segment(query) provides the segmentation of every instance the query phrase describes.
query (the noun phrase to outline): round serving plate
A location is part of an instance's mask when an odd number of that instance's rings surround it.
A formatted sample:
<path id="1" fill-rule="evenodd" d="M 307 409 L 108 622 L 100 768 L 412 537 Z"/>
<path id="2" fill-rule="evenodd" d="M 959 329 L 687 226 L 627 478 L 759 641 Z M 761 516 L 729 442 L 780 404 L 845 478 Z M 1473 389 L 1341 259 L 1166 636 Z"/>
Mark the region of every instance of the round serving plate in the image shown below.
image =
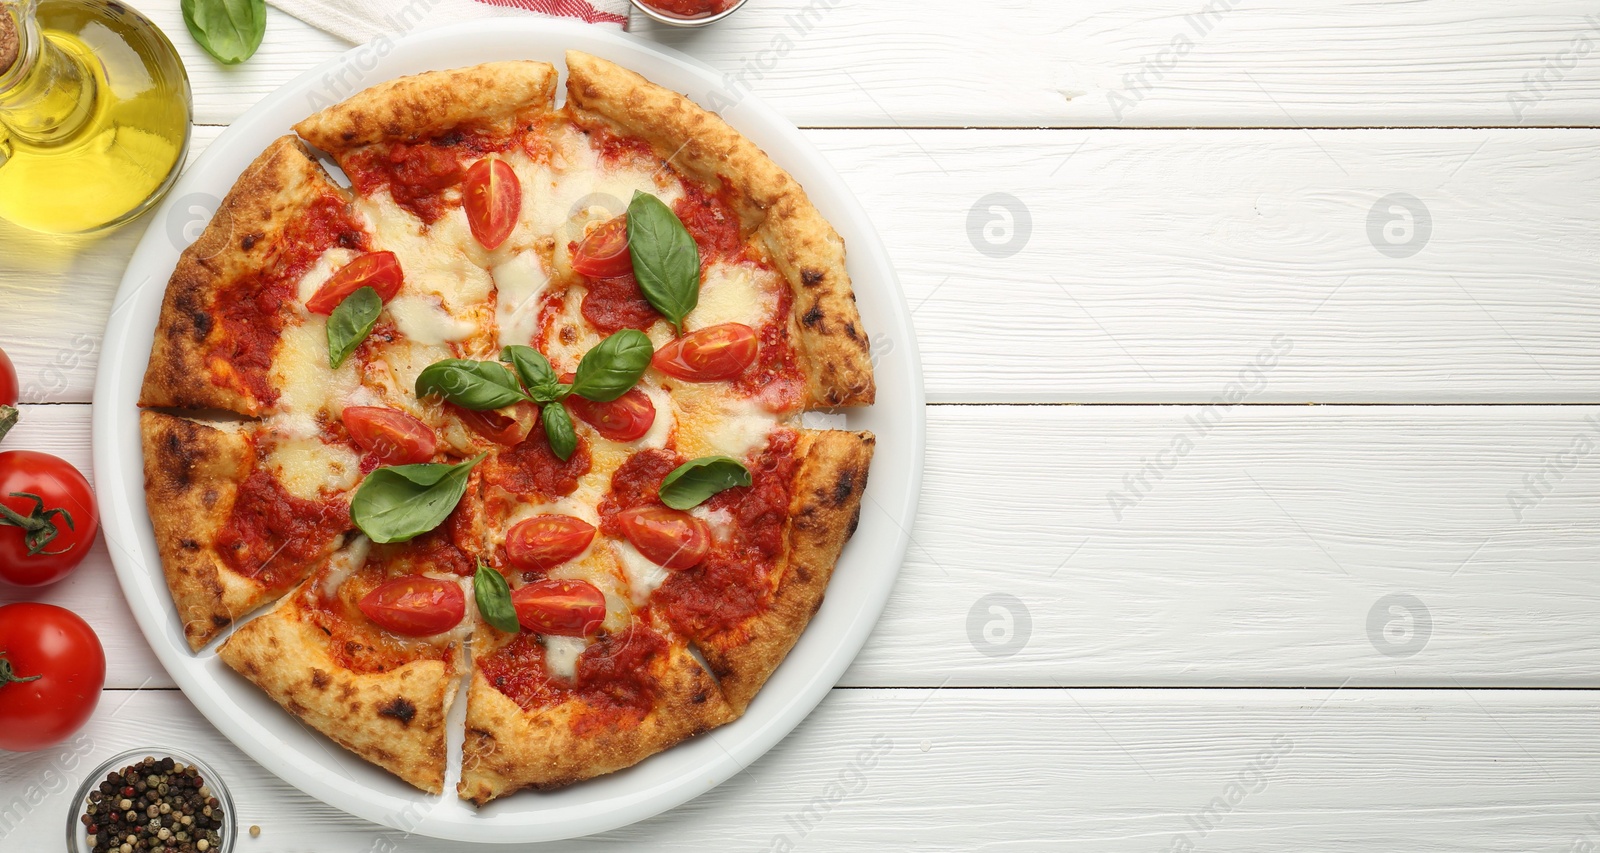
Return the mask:
<path id="1" fill-rule="evenodd" d="M 629 36 L 566 21 L 500 18 L 369 43 L 298 77 L 248 111 L 212 143 L 153 214 L 120 285 L 108 325 L 94 398 L 93 449 L 103 524 L 117 574 L 140 628 L 173 679 L 214 726 L 263 767 L 310 795 L 358 817 L 412 833 L 459 841 L 513 843 L 569 838 L 625 826 L 681 804 L 732 777 L 789 733 L 828 693 L 860 650 L 884 608 L 906 550 L 920 487 L 924 442 L 923 386 L 913 329 L 890 259 L 865 212 L 836 173 L 793 125 L 751 96 L 733 94 L 719 74 L 669 49 Z M 507 59 L 541 59 L 563 69 L 566 49 L 578 49 L 612 60 L 715 110 L 792 173 L 848 243 L 848 263 L 865 327 L 871 336 L 878 392 L 875 406 L 821 417 L 807 415 L 808 424 L 874 431 L 878 440 L 858 529 L 842 555 L 820 610 L 785 661 L 739 720 L 652 757 L 632 768 L 553 792 L 520 792 L 477 810 L 454 797 L 460 742 L 452 742 L 452 765 L 444 796 L 425 795 L 313 732 L 220 662 L 212 646 L 195 655 L 186 645 L 165 583 L 146 509 L 136 403 L 164 290 L 181 251 L 193 240 L 248 162 L 303 117 L 366 87 L 407 74 Z M 458 696 L 451 734 L 460 732 L 461 704 Z"/>

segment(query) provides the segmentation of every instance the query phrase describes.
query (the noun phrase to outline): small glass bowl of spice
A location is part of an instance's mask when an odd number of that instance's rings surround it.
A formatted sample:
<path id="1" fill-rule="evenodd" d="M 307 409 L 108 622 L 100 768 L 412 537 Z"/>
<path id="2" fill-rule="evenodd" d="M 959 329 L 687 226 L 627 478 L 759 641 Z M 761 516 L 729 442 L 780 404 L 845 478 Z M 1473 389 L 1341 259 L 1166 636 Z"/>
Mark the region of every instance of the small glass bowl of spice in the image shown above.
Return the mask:
<path id="1" fill-rule="evenodd" d="M 672 26 L 683 27 L 702 27 L 719 21 L 737 11 L 748 0 L 632 0 L 633 5 L 655 21 Z"/>
<path id="2" fill-rule="evenodd" d="M 231 853 L 236 830 L 232 800 L 220 777 L 201 761 L 181 751 L 165 748 L 126 751 L 107 760 L 88 775 L 68 816 L 68 849 L 80 853 Z"/>

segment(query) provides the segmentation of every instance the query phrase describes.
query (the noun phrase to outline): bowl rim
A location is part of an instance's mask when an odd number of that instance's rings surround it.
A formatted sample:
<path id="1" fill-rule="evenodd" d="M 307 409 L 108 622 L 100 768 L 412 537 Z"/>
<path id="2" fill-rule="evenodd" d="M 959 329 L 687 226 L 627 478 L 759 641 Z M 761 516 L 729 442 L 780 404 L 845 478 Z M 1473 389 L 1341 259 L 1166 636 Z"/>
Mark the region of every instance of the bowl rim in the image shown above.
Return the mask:
<path id="1" fill-rule="evenodd" d="M 119 770 L 145 758 L 172 758 L 175 762 L 194 766 L 200 771 L 204 784 L 220 802 L 222 811 L 222 826 L 219 832 L 218 853 L 231 853 L 237 834 L 237 822 L 234 802 L 224 779 L 210 764 L 182 749 L 170 747 L 142 747 L 123 751 L 109 757 L 88 772 L 69 804 L 67 819 L 67 849 L 76 853 L 90 853 L 91 849 L 87 843 L 87 829 L 80 819 L 89 794 L 113 770 Z"/>
<path id="2" fill-rule="evenodd" d="M 633 7 L 639 10 L 654 21 L 671 26 L 689 28 L 703 27 L 724 19 L 740 9 L 749 0 L 737 0 L 725 10 L 708 16 L 689 18 L 672 15 L 652 7 L 647 0 L 630 0 Z"/>

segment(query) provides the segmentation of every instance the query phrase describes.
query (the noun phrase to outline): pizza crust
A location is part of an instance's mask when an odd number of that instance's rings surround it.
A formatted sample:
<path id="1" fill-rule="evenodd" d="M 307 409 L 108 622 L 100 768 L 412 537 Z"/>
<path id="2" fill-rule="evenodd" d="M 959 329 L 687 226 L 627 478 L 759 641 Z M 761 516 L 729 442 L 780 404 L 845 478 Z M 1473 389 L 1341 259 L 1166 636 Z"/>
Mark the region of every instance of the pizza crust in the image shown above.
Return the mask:
<path id="1" fill-rule="evenodd" d="M 404 77 L 373 86 L 294 125 L 295 132 L 313 145 L 336 156 L 357 147 L 383 141 L 411 141 L 441 134 L 467 123 L 498 133 L 510 133 L 515 126 L 553 109 L 557 70 L 547 63 L 528 61 L 504 61 Z"/>
<path id="2" fill-rule="evenodd" d="M 775 572 L 775 593 L 769 608 L 730 634 L 696 640 L 696 645 L 717 677 L 723 694 L 740 715 L 796 642 L 820 606 L 840 552 L 855 531 L 876 438 L 869 432 L 827 431 L 802 431 L 796 450 L 801 460 L 792 492 L 786 548 Z"/>
<path id="3" fill-rule="evenodd" d="M 743 196 L 747 223 L 755 226 L 777 269 L 787 278 L 794 296 L 795 337 L 808 383 L 807 405 L 826 407 L 872 404 L 875 394 L 869 342 L 863 329 L 846 268 L 843 240 L 817 211 L 799 184 L 751 141 L 690 99 L 657 85 L 634 72 L 580 51 L 567 51 L 569 111 L 647 141 L 675 167 L 705 181 L 731 184 Z"/>
<path id="4" fill-rule="evenodd" d="M 585 709 L 581 700 L 574 699 L 557 706 L 526 711 L 489 683 L 475 661 L 469 689 L 460 797 L 479 805 L 522 788 L 553 789 L 623 769 L 689 738 L 735 719 L 736 715 L 712 679 L 688 651 L 683 640 L 672 641 L 667 655 L 656 662 L 659 690 L 656 707 L 636 726 L 624 729 L 602 729 L 582 736 L 574 732 L 573 719 Z M 477 642 L 487 642 L 489 632 L 480 629 Z"/>
<path id="5" fill-rule="evenodd" d="M 183 252 L 166 290 L 139 401 L 140 406 L 222 410 L 255 417 L 270 408 L 266 403 L 217 382 L 206 357 L 209 346 L 220 334 L 212 314 L 219 293 L 241 278 L 270 267 L 276 251 L 278 238 L 294 220 L 308 212 L 313 203 L 331 193 L 344 194 L 300 141 L 289 135 L 275 140 L 240 176 L 197 241 Z"/>
<path id="6" fill-rule="evenodd" d="M 240 627 L 218 650 L 219 658 L 259 687 L 291 714 L 365 759 L 392 772 L 414 786 L 433 794 L 442 792 L 447 760 L 446 717 L 454 696 L 457 647 L 451 645 L 449 662 L 435 659 L 414 660 L 387 672 L 366 673 L 347 670 L 328 654 L 328 634 L 301 616 L 300 597 L 308 592 L 303 587 L 280 606 Z"/>

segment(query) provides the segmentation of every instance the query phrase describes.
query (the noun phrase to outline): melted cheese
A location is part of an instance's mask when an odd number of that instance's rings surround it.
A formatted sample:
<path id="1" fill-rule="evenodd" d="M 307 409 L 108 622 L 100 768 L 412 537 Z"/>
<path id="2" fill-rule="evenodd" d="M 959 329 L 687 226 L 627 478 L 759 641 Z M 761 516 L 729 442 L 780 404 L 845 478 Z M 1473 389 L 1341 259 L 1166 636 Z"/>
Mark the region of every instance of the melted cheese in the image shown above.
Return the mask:
<path id="1" fill-rule="evenodd" d="M 602 341 L 601 337 L 581 315 L 582 288 L 573 288 L 567 292 L 557 316 L 551 326 L 542 350 L 558 373 L 575 371 L 583 355 Z"/>
<path id="2" fill-rule="evenodd" d="M 266 464 L 286 490 L 293 496 L 308 500 L 317 500 L 331 494 L 353 489 L 361 476 L 359 455 L 347 447 L 328 444 L 315 437 L 285 437 L 276 442 L 266 459 Z"/>
<path id="3" fill-rule="evenodd" d="M 461 207 L 453 208 L 429 226 L 394 203 L 386 189 L 373 196 L 359 199 L 356 205 L 371 227 L 375 249 L 394 252 L 405 278 L 399 296 L 388 307 L 402 333 L 424 343 L 464 340 L 478 332 L 493 285 L 487 266 L 488 256 L 472 235 Z M 421 305 L 430 305 L 450 321 L 421 310 Z M 408 297 L 418 301 L 412 308 L 395 307 L 405 303 Z"/>
<path id="4" fill-rule="evenodd" d="M 546 655 L 546 666 L 552 675 L 570 682 L 576 678 L 576 664 L 579 657 L 589 644 L 586 638 L 544 635 L 543 639 Z"/>
<path id="5" fill-rule="evenodd" d="M 778 303 L 778 286 L 783 283 L 775 273 L 750 263 L 730 264 L 718 262 L 709 266 L 704 274 L 696 308 L 685 317 L 685 325 L 690 331 L 726 323 L 740 323 L 758 330 L 775 315 Z"/>
<path id="6" fill-rule="evenodd" d="M 757 401 L 736 396 L 726 383 L 676 383 L 670 385 L 677 414 L 676 447 L 684 456 L 691 459 L 706 456 L 723 455 L 742 460 L 765 445 L 767 437 L 780 423 L 780 417 L 763 406 Z"/>
<path id="7" fill-rule="evenodd" d="M 647 602 L 649 597 L 668 577 L 669 570 L 648 559 L 628 542 L 614 539 L 610 544 L 618 558 L 628 581 L 633 603 L 637 606 L 642 606 Z"/>
<path id="8" fill-rule="evenodd" d="M 273 418 L 272 427 L 283 433 L 300 436 L 314 436 L 319 430 L 318 415 L 330 401 L 344 399 L 360 385 L 355 359 L 347 359 L 337 372 L 329 368 L 326 320 L 320 316 L 308 315 L 304 321 L 284 329 L 271 371 L 273 385 L 281 391 L 276 406 L 281 413 Z"/>
<path id="9" fill-rule="evenodd" d="M 432 294 L 410 295 L 398 295 L 387 304 L 387 310 L 401 333 L 412 341 L 425 345 L 437 346 L 448 343 L 468 340 L 478 332 L 478 325 L 472 319 L 454 315 L 445 308 L 438 296 Z"/>
<path id="10" fill-rule="evenodd" d="M 349 539 L 341 549 L 331 556 L 324 572 L 320 586 L 321 593 L 324 598 L 331 598 L 335 596 L 338 588 L 355 572 L 365 565 L 371 546 L 370 540 L 362 534 L 351 534 Z"/>
<path id="11" fill-rule="evenodd" d="M 706 522 L 714 539 L 725 541 L 731 538 L 734 524 L 733 515 L 726 509 L 711 510 L 704 503 L 689 510 L 690 514 Z"/>
<path id="12" fill-rule="evenodd" d="M 498 331 L 498 343 L 502 346 L 517 344 L 531 345 L 537 332 L 542 295 L 550 279 L 533 251 L 524 251 L 495 266 L 492 273 L 497 291 L 496 320 Z"/>
<path id="13" fill-rule="evenodd" d="M 332 276 L 336 271 L 346 265 L 357 256 L 357 252 L 347 249 L 334 247 L 324 252 L 310 270 L 303 275 L 297 286 L 296 292 L 301 304 L 309 301 L 316 293 Z"/>
<path id="14" fill-rule="evenodd" d="M 581 239 L 583 223 L 596 218 L 608 218 L 625 212 L 635 190 L 655 195 L 670 206 L 683 196 L 682 186 L 672 171 L 631 164 L 605 165 L 587 136 L 573 127 L 562 127 L 553 133 L 549 162 L 537 162 L 520 151 L 507 152 L 504 158 L 517 174 L 523 193 L 519 224 L 511 239 L 523 244 L 537 236 L 554 235 L 558 244 Z"/>

